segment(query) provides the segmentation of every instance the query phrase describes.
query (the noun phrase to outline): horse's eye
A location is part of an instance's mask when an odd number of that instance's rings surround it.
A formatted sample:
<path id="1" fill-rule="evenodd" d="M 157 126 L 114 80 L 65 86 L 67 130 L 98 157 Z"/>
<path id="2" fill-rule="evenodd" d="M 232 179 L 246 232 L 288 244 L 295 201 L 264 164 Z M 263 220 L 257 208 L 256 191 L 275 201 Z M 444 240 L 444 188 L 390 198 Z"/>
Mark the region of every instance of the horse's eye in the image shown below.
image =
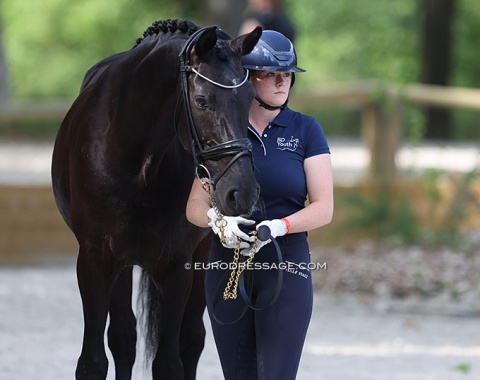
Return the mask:
<path id="1" fill-rule="evenodd" d="M 202 110 L 206 110 L 208 107 L 207 100 L 202 96 L 196 96 L 195 99 L 195 103 L 198 108 Z"/>

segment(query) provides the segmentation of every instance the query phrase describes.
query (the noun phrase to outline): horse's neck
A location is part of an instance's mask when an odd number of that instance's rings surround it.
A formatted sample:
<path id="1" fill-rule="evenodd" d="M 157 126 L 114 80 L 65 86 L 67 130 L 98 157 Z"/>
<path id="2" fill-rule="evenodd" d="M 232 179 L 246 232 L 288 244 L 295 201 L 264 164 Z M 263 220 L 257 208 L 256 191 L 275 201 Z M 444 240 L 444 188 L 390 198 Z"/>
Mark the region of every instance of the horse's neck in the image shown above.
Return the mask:
<path id="1" fill-rule="evenodd" d="M 156 43 L 152 46 L 145 46 L 143 51 L 138 51 L 139 57 L 131 56 L 131 61 L 120 66 L 112 76 L 111 80 L 115 81 L 114 77 L 118 75 L 119 79 L 111 90 L 110 98 L 119 100 L 107 105 L 111 107 L 110 114 L 115 116 L 112 133 L 116 134 L 116 139 L 120 144 L 125 145 L 124 150 L 134 146 L 140 150 L 142 145 L 146 147 L 157 144 L 164 145 L 163 141 L 170 141 L 175 136 L 175 128 L 174 124 L 176 103 L 179 95 L 179 62 L 178 53 L 180 49 L 172 42 L 162 44 Z"/>

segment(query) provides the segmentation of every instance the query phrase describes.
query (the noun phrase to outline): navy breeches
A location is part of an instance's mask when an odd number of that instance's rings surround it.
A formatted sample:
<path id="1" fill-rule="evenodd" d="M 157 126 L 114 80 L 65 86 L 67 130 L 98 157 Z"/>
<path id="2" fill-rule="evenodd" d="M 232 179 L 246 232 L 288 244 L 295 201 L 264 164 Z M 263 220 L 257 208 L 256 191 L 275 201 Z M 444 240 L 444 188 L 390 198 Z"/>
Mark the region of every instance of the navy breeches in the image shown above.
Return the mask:
<path id="1" fill-rule="evenodd" d="M 283 269 L 279 269 L 276 251 L 273 243 L 267 244 L 256 255 L 251 270 L 251 299 L 258 308 L 268 304 L 276 291 L 278 270 L 283 270 L 283 281 L 279 296 L 274 305 L 262 310 L 247 308 L 241 319 L 232 324 L 245 310 L 245 303 L 239 291 L 236 300 L 224 300 L 222 296 L 214 302 L 215 295 L 220 290 L 222 294 L 225 287 L 226 272 L 230 273 L 231 269 L 225 268 L 233 259 L 234 250 L 225 248 L 215 238 L 211 249 L 205 284 L 206 288 L 207 304 L 215 340 L 223 371 L 225 380 L 294 380 L 296 375 L 312 311 L 313 295 L 311 273 L 307 267 L 310 262 L 310 253 L 305 233 L 288 235 L 277 239 L 284 257 Z"/>

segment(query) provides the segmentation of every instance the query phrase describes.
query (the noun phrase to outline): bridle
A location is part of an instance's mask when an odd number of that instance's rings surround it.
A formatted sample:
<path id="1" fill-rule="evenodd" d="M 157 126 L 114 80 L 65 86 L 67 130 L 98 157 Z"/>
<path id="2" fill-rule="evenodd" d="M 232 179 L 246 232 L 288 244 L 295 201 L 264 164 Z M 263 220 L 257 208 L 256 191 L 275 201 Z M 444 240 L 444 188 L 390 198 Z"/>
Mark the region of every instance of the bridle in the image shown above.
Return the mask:
<path id="1" fill-rule="evenodd" d="M 193 47 L 203 33 L 210 28 L 206 27 L 198 30 L 190 36 L 179 55 L 180 59 L 181 91 L 186 111 L 190 134 L 192 139 L 192 152 L 194 159 L 196 176 L 200 178 L 206 176 L 209 180 L 215 189 L 216 185 L 220 179 L 233 164 L 241 157 L 245 155 L 252 157 L 252 144 L 248 138 L 235 139 L 204 149 L 199 137 L 193 118 L 189 97 L 188 74 L 193 73 L 205 80 L 219 87 L 227 89 L 234 89 L 242 86 L 247 82 L 249 74 L 247 69 L 245 78 L 241 83 L 232 85 L 226 85 L 216 82 L 202 74 L 195 68 L 190 65 L 189 59 L 191 51 Z M 213 179 L 205 164 L 209 160 L 217 160 L 227 156 L 234 156 L 222 170 Z M 228 34 L 217 28 L 217 35 L 227 39 L 232 39 Z"/>
<path id="2" fill-rule="evenodd" d="M 252 154 L 252 144 L 248 138 L 235 139 L 204 149 L 202 145 L 193 119 L 189 97 L 188 84 L 188 74 L 193 73 L 212 84 L 225 89 L 233 89 L 241 87 L 248 81 L 249 73 L 247 68 L 245 78 L 241 83 L 232 85 L 221 84 L 202 74 L 195 68 L 189 64 L 189 57 L 193 47 L 201 35 L 207 28 L 202 28 L 190 36 L 180 53 L 181 92 L 185 106 L 190 133 L 192 140 L 192 150 L 196 171 L 196 176 L 200 179 L 205 190 L 208 194 L 210 202 L 218 217 L 216 221 L 224 219 L 215 203 L 210 185 L 215 189 L 217 183 L 230 167 L 242 156 L 248 155 L 253 165 Z M 232 324 L 242 318 L 248 307 L 257 310 L 262 310 L 271 306 L 277 301 L 282 287 L 283 271 L 279 271 L 275 293 L 266 306 L 259 307 L 250 299 L 251 293 L 251 287 L 246 286 L 242 270 L 235 270 L 230 273 L 225 272 L 225 288 L 223 292 L 224 300 L 237 298 L 237 287 L 245 302 L 244 308 L 234 321 L 226 322 L 222 321 L 213 313 L 215 320 L 221 324 Z M 224 168 L 213 179 L 205 164 L 209 160 L 217 160 L 226 156 L 233 156 Z M 276 247 L 279 263 L 283 263 L 283 257 L 277 242 L 269 235 L 264 240 L 271 238 Z M 240 241 L 238 241 L 235 253 L 236 265 L 240 263 Z M 219 286 L 214 297 L 214 308 L 222 293 L 222 288 Z M 226 39 L 230 39 L 229 35 L 217 28 L 217 37 L 221 36 Z M 247 263 L 253 261 L 254 253 L 247 259 Z M 208 182 L 203 180 L 206 174 Z"/>

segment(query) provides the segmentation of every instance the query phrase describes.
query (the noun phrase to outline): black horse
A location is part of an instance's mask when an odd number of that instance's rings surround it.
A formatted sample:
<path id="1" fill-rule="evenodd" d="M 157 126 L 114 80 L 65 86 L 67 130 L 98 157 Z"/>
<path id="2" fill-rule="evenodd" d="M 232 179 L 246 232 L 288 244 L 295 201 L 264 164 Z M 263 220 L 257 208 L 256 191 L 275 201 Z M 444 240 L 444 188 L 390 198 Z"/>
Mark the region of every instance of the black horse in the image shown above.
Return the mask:
<path id="1" fill-rule="evenodd" d="M 142 267 L 148 285 L 141 288 L 139 296 L 149 298 L 148 325 L 154 329 L 149 332 L 153 379 L 195 379 L 196 368 L 204 343 L 205 332 L 202 319 L 205 306 L 202 272 L 187 268 L 190 263 L 206 261 L 211 238 L 207 229 L 196 228 L 185 219 L 185 208 L 196 167 L 201 176 L 211 175 L 215 201 L 221 213 L 228 215 L 248 215 L 258 197 L 258 186 L 253 174 L 250 142 L 247 137 L 248 111 L 254 92 L 241 65 L 241 58 L 252 50 L 261 35 L 261 29 L 233 39 L 216 27 L 199 28 L 189 21 L 167 20 L 154 23 L 132 49 L 102 60 L 87 72 L 79 94 L 61 125 L 54 147 L 52 169 L 53 188 L 57 206 L 79 243 L 77 274 L 84 315 L 83 345 L 76 369 L 76 379 L 105 379 L 109 367 L 103 343 L 108 314 L 110 320 L 108 331 L 108 344 L 115 362 L 116 379 L 130 379 L 136 354 L 136 317 L 132 310 L 132 265 Z"/>

